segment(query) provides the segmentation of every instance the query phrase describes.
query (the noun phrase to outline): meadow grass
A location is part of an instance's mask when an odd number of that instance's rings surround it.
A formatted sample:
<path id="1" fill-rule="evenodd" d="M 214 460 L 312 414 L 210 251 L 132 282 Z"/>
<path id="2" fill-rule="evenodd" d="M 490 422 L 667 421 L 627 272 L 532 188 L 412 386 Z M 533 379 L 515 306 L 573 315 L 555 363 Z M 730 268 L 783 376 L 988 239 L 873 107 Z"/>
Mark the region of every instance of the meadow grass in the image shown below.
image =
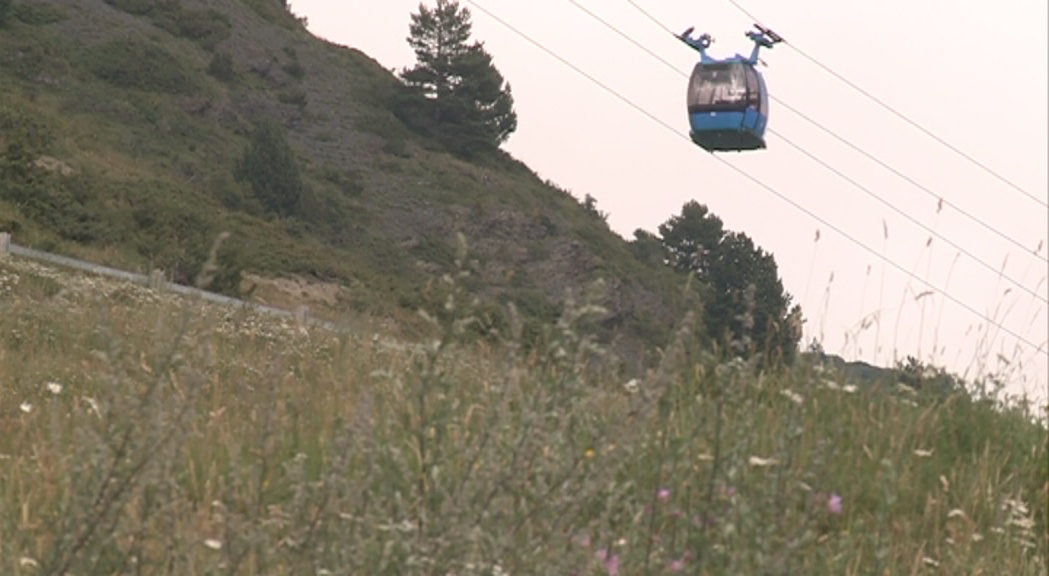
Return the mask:
<path id="1" fill-rule="evenodd" d="M 477 304 L 462 287 L 467 271 L 457 269 L 427 287 L 429 307 L 422 313 L 437 337 L 420 343 L 393 342 L 378 336 L 327 333 L 241 310 L 210 306 L 133 286 L 0 259 L 0 572 L 7 574 L 579 574 L 1044 574 L 1047 568 L 1046 500 L 1049 494 L 1046 430 L 1024 411 L 974 390 L 943 395 L 896 384 L 856 385 L 802 357 L 792 369 L 762 370 L 740 359 L 725 361 L 694 344 L 695 316 L 685 317 L 656 370 L 628 381 L 601 359 L 609 353 L 587 336 L 587 319 L 600 311 L 585 297 L 565 303 L 565 312 L 537 346 L 522 347 L 512 308 L 502 332 L 479 342 Z"/>

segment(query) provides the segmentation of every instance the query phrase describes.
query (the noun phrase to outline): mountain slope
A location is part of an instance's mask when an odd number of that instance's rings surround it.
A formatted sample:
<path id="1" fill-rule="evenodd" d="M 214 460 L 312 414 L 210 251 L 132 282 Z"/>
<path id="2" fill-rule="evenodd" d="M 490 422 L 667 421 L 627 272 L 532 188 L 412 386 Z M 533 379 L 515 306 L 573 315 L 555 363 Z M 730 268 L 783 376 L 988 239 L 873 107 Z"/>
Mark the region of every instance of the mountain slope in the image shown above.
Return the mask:
<path id="1" fill-rule="evenodd" d="M 17 242 L 132 269 L 163 268 L 178 282 L 192 279 L 220 231 L 232 233 L 219 254 L 225 270 L 218 287 L 229 293 L 254 285 L 254 297 L 278 304 L 305 301 L 320 315 L 334 316 L 349 310 L 390 318 L 407 327 L 431 277 L 452 269 L 458 232 L 466 237 L 474 272 L 470 288 L 497 302 L 513 301 L 528 319 L 545 322 L 557 317 L 567 290 L 580 294 L 598 278 L 605 280 L 603 336 L 618 338 L 620 351 L 635 351 L 662 342 L 685 303 L 679 279 L 659 263 L 638 260 L 625 242 L 570 194 L 538 178 L 528 167 L 504 154 L 473 163 L 462 162 L 405 128 L 389 110 L 397 79 L 365 54 L 313 38 L 276 0 L 48 0 L 16 3 L 0 40 L 0 152 L 7 150 L 0 176 L 0 229 L 12 232 Z M 233 170 L 257 122 L 270 119 L 284 126 L 307 185 L 298 218 L 268 217 Z"/>

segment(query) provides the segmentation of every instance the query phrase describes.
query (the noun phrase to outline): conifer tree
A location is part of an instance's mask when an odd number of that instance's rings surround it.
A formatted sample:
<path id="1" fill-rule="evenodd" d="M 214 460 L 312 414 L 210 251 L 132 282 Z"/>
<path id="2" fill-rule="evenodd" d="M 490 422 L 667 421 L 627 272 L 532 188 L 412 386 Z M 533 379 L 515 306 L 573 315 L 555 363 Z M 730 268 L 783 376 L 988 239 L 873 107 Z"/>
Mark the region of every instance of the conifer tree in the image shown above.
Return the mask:
<path id="1" fill-rule="evenodd" d="M 794 358 L 800 339 L 801 308 L 797 305 L 791 306 L 792 296 L 785 290 L 773 255 L 761 249 L 745 234 L 725 230 L 722 220 L 698 202 L 690 201 L 684 205 L 680 215 L 673 216 L 659 227 L 665 262 L 680 272 L 694 273 L 698 279 L 707 284 L 703 308 L 707 337 L 723 345 L 726 341 L 741 343 L 752 351 L 778 357 L 789 362 Z"/>
<path id="2" fill-rule="evenodd" d="M 283 129 L 275 121 L 267 119 L 260 122 L 256 127 L 248 146 L 234 168 L 234 176 L 239 181 L 245 181 L 250 184 L 255 195 L 266 209 L 280 216 L 294 215 L 298 211 L 305 186 L 299 170 L 298 161 Z"/>
<path id="3" fill-rule="evenodd" d="M 437 7 L 430 9 L 420 3 L 418 14 L 412 14 L 408 42 L 415 52 L 418 61 L 413 68 L 402 70 L 401 77 L 409 90 L 409 97 L 398 105 L 397 114 L 415 129 L 434 137 L 456 152 L 469 153 L 497 147 L 507 139 L 517 126 L 511 89 L 494 64 L 491 56 L 480 42 L 471 42 L 472 24 L 469 10 L 460 6 L 455 0 L 437 0 Z"/>

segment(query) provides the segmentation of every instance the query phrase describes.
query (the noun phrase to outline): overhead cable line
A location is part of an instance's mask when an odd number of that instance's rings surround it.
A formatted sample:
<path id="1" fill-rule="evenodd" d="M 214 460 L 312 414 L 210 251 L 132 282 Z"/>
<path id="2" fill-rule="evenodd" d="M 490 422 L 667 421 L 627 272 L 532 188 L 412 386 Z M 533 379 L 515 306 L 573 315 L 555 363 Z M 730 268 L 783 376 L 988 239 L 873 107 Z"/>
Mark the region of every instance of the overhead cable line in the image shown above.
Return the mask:
<path id="1" fill-rule="evenodd" d="M 885 162 L 786 102 L 774 95 L 770 94 L 770 99 L 817 128 L 921 191 L 945 206 L 951 208 L 985 229 L 1042 261 L 1049 262 L 1049 255 L 1041 256 L 1038 252 L 959 206 Z M 678 67 L 627 35 L 591 11 L 574 0 L 566 0 L 680 75 L 687 77 Z M 637 10 L 661 29 L 675 36 L 678 35 L 632 0 L 626 0 Z"/>
<path id="2" fill-rule="evenodd" d="M 1025 253 L 1029 253 L 1043 262 L 1049 262 L 1049 256 L 1041 256 L 1036 250 L 1029 247 L 997 228 L 989 224 L 920 183 L 833 131 L 825 127 L 802 112 L 774 96 L 770 96 L 775 102 L 818 128 L 827 134 L 901 179 L 927 194 L 943 205 L 954 210 L 985 229 L 1019 248 Z"/>
<path id="3" fill-rule="evenodd" d="M 942 235 L 849 176 L 777 131 L 770 128 L 767 130 L 821 166 L 865 193 L 869 196 L 934 236 L 942 240 L 993 273 L 1002 277 L 1043 303 L 1049 304 L 1049 300 L 1006 274 L 1001 270 L 981 259 L 963 247 Z M 605 26 L 612 31 L 633 44 L 683 77 L 689 77 L 684 72 L 616 27 L 574 0 L 566 0 Z M 834 132 L 802 114 L 797 114 L 833 136 Z M 917 186 L 922 186 L 879 161 L 899 176 Z M 839 139 L 858 150 L 859 148 L 839 137 Z M 934 193 L 928 191 L 933 197 L 940 198 Z M 864 152 L 869 158 L 874 157 Z M 1003 237 L 1009 238 L 1000 232 Z"/>
<path id="4" fill-rule="evenodd" d="M 949 245 L 980 264 L 987 269 L 1003 278 L 1043 303 L 1049 304 L 1049 299 L 1009 276 L 1005 274 L 1004 270 L 996 268 L 992 265 L 974 255 L 969 251 L 943 236 L 884 199 L 846 174 L 783 135 L 769 128 L 768 131 L 782 140 L 786 143 L 839 177 L 904 217 L 919 226 L 926 231 L 943 240 Z"/>
<path id="5" fill-rule="evenodd" d="M 1049 209 L 1049 203 L 1044 199 L 1038 197 L 976 159 L 971 155 L 966 153 L 877 97 L 822 62 L 791 43 L 784 40 L 783 44 L 787 44 L 801 56 L 897 117 L 932 139 L 983 170 L 997 179 L 1045 208 Z M 726 0 L 734 7 L 754 22 L 760 23 L 760 20 L 756 18 L 739 3 L 735 0 Z M 634 0 L 626 0 L 644 14 L 651 18 Z"/>
<path id="6" fill-rule="evenodd" d="M 995 326 L 1037 352 L 1042 352 L 1043 346 L 1036 345 L 1026 338 L 943 290 L 938 289 L 927 281 L 871 248 L 843 230 L 802 206 L 770 185 L 734 165 L 718 155 L 711 155 L 715 159 L 745 178 L 756 184 L 788 204 L 822 224 L 911 278 L 920 282 L 935 292 L 940 292 L 944 297 L 982 319 L 990 325 Z M 552 57 L 678 137 L 683 138 L 691 144 L 691 140 L 675 128 L 612 88 L 504 20 L 483 6 L 476 0 L 463 0 L 467 3 Z M 1049 350 L 1043 352 L 1049 354 Z"/>

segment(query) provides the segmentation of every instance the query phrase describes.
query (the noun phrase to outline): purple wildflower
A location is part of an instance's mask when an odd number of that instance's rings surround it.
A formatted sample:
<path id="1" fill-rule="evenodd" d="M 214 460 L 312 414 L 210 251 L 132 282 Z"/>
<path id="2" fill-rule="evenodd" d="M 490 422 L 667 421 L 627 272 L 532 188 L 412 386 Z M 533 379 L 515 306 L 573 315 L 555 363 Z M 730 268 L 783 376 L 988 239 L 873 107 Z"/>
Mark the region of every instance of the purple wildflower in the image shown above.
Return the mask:
<path id="1" fill-rule="evenodd" d="M 620 560 L 618 554 L 609 554 L 606 549 L 602 549 L 597 552 L 597 558 L 603 561 L 606 572 L 610 576 L 617 576 L 619 572 L 619 562 Z"/>
<path id="2" fill-rule="evenodd" d="M 829 512 L 836 515 L 841 514 L 842 510 L 842 501 L 841 496 L 836 493 L 832 493 L 828 500 L 827 504 Z"/>

